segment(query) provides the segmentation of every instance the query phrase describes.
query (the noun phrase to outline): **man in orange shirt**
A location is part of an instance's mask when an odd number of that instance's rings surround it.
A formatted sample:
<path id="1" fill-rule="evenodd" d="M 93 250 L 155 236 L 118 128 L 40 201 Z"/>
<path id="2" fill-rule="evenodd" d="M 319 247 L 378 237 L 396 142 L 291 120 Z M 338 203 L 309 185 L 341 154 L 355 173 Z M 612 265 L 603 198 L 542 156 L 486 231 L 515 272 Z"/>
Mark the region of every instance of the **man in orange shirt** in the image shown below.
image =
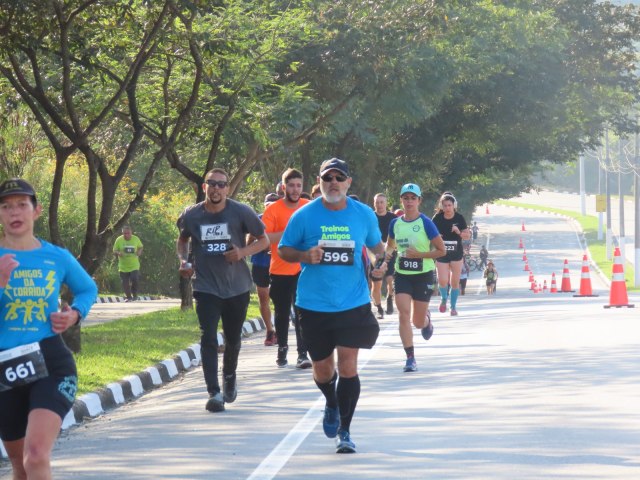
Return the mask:
<path id="1" fill-rule="evenodd" d="M 282 175 L 282 188 L 284 195 L 281 199 L 273 203 L 266 208 L 262 218 L 271 246 L 271 252 L 270 275 L 271 279 L 270 294 L 274 308 L 275 325 L 278 342 L 277 367 L 283 367 L 287 365 L 289 319 L 292 306 L 295 302 L 297 283 L 301 267 L 299 263 L 291 263 L 283 261 L 278 253 L 278 244 L 287 224 L 293 213 L 310 201 L 299 197 L 303 190 L 303 174 L 298 170 L 289 167 Z M 294 324 L 296 335 L 298 355 L 296 368 L 310 368 L 311 364 L 300 331 L 298 310 L 294 305 L 295 317 Z"/>

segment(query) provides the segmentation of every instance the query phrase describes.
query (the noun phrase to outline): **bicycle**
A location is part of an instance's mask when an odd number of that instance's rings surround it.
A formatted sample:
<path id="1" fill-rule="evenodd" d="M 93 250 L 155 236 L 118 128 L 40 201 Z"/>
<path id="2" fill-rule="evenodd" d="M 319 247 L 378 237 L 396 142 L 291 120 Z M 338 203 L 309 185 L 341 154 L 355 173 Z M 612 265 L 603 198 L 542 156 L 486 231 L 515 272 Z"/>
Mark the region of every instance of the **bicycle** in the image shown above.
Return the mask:
<path id="1" fill-rule="evenodd" d="M 482 262 L 479 257 L 473 257 L 469 254 L 465 255 L 464 260 L 468 266 L 469 267 L 469 271 L 482 271 L 483 269 Z"/>

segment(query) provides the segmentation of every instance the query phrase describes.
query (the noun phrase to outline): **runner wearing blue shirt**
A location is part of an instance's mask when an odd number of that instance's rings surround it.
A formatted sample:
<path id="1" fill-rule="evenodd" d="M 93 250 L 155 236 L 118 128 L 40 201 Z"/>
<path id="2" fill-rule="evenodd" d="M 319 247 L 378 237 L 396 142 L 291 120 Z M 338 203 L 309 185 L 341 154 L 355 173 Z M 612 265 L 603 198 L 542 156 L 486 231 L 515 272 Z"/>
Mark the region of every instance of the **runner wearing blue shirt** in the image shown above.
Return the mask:
<path id="1" fill-rule="evenodd" d="M 3 228 L 0 247 L 0 435 L 11 462 L 14 478 L 51 478 L 50 460 L 51 452 L 64 418 L 74 402 L 77 389 L 77 372 L 73 356 L 64 343 L 60 335 L 87 315 L 97 296 L 97 287 L 89 275 L 69 252 L 34 236 L 34 224 L 41 214 L 42 208 L 31 185 L 22 179 L 9 179 L 0 184 L 0 223 Z M 58 304 L 61 284 L 66 284 L 74 296 L 73 304 L 59 309 Z"/>
<path id="2" fill-rule="evenodd" d="M 361 254 L 363 247 L 367 247 L 380 259 L 384 259 L 384 248 L 375 214 L 367 205 L 346 196 L 352 181 L 347 163 L 335 157 L 322 163 L 319 179 L 322 196 L 299 209 L 292 216 L 279 243 L 278 254 L 287 262 L 300 262 L 302 268 L 298 282 L 296 304 L 299 308 L 302 334 L 312 361 L 314 380 L 326 399 L 323 423 L 323 430 L 327 437 L 336 439 L 336 453 L 355 453 L 355 445 L 350 437 L 350 425 L 360 394 L 360 382 L 357 366 L 359 348 L 372 348 L 378 338 L 379 326 L 371 309 L 366 269 Z M 372 272 L 380 277 L 387 270 L 385 264 Z M 334 356 L 334 351 L 338 351 L 339 379 Z"/>

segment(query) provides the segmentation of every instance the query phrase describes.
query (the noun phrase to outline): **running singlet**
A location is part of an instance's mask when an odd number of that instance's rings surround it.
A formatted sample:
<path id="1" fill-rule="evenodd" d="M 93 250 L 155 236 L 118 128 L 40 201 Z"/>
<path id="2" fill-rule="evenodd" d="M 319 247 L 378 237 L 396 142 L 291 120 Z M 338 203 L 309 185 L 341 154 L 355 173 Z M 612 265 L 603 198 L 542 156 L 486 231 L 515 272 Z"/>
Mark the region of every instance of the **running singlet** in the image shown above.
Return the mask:
<path id="1" fill-rule="evenodd" d="M 408 247 L 412 246 L 420 252 L 429 252 L 431 248 L 430 240 L 440 235 L 438 229 L 428 217 L 421 213 L 419 217 L 414 220 L 409 222 L 404 220 L 403 217 L 398 217 L 392 220 L 389 227 L 389 237 L 395 239 L 398 253 L 395 264 L 395 269 L 397 273 L 408 275 L 424 273 L 435 269 L 434 259 L 429 258 L 409 258 L 404 255 Z"/>
<path id="2" fill-rule="evenodd" d="M 231 199 L 226 199 L 226 206 L 221 212 L 213 213 L 206 211 L 204 201 L 186 208 L 177 221 L 180 237 L 184 240 L 191 238 L 195 273 L 193 280 L 193 290 L 214 295 L 224 299 L 233 297 L 250 291 L 253 283 L 247 263 L 242 261 L 230 263 L 225 260 L 224 254 L 233 244 L 243 248 L 246 244 L 246 233 L 250 234 L 257 238 L 264 234 L 264 225 L 255 212 L 248 206 Z"/>
<path id="3" fill-rule="evenodd" d="M 433 216 L 433 221 L 441 234 L 445 245 L 446 254 L 447 258 L 454 260 L 462 259 L 463 255 L 462 237 L 452 231 L 453 225 L 456 225 L 460 231 L 467 229 L 467 225 L 463 216 L 456 211 L 451 219 L 446 219 L 443 212 L 439 212 Z"/>
<path id="4" fill-rule="evenodd" d="M 4 289 L 0 289 L 0 351 L 35 342 L 58 335 L 51 330 L 50 314 L 59 310 L 58 304 L 61 284 L 66 284 L 74 294 L 73 308 L 78 310 L 81 316 L 86 317 L 97 296 L 97 288 L 94 281 L 69 251 L 39 239 L 41 247 L 33 250 L 21 251 L 0 248 L 0 256 L 9 253 L 14 254 L 19 266 L 14 269 L 8 283 Z"/>
<path id="5" fill-rule="evenodd" d="M 289 222 L 280 241 L 279 247 L 289 247 L 302 251 L 306 251 L 315 246 L 322 246 L 324 253 L 322 263 L 318 264 L 301 263 L 302 270 L 298 281 L 296 301 L 296 305 L 305 309 L 320 312 L 338 312 L 356 308 L 370 302 L 367 278 L 361 252 L 364 246 L 373 249 L 382 239 L 375 214 L 371 208 L 360 202 L 347 197 L 347 208 L 335 211 L 326 209 L 320 197 L 294 213 Z"/>
<path id="6" fill-rule="evenodd" d="M 292 209 L 286 206 L 283 198 L 269 205 L 265 210 L 262 219 L 267 233 L 275 233 L 284 231 L 292 215 L 298 209 L 309 202 L 309 200 L 300 198 L 297 208 Z M 301 268 L 299 263 L 292 263 L 286 262 L 280 258 L 277 251 L 278 243 L 271 243 L 271 254 L 270 273 L 278 275 L 297 275 Z"/>
<path id="7" fill-rule="evenodd" d="M 126 240 L 123 234 L 116 239 L 114 243 L 113 252 L 120 252 L 124 255 L 118 257 L 118 267 L 120 272 L 126 273 L 138 270 L 140 270 L 140 259 L 136 253 L 138 249 L 143 247 L 141 240 L 136 235 L 132 235 L 130 239 Z"/>

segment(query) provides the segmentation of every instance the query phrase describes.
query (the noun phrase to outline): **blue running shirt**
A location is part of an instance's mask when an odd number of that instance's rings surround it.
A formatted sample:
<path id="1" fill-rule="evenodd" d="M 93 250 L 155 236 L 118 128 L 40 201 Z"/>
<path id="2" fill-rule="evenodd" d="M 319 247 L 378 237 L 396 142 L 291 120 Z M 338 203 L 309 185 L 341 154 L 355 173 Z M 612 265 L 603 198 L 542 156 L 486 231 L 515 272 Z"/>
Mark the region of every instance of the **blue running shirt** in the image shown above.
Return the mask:
<path id="1" fill-rule="evenodd" d="M 353 242 L 353 263 L 349 265 L 309 264 L 301 263 L 302 270 L 298 281 L 296 305 L 305 309 L 321 312 L 340 312 L 361 306 L 370 302 L 367 276 L 362 256 L 364 246 L 374 248 L 382 239 L 377 219 L 373 210 L 361 202 L 348 198 L 346 208 L 335 211 L 327 209 L 319 198 L 302 207 L 293 214 L 282 236 L 279 247 L 289 247 L 302 251 L 306 251 L 323 241 L 336 242 Z"/>
<path id="2" fill-rule="evenodd" d="M 73 308 L 78 310 L 83 318 L 87 315 L 97 296 L 97 287 L 93 280 L 69 251 L 40 239 L 41 247 L 33 250 L 21 251 L 0 248 L 0 256 L 9 253 L 14 254 L 19 266 L 14 269 L 8 283 L 4 289 L 0 289 L 0 351 L 39 341 L 57 335 L 51 329 L 50 314 L 59 310 L 59 297 L 61 284 L 66 284 L 74 295 Z"/>

